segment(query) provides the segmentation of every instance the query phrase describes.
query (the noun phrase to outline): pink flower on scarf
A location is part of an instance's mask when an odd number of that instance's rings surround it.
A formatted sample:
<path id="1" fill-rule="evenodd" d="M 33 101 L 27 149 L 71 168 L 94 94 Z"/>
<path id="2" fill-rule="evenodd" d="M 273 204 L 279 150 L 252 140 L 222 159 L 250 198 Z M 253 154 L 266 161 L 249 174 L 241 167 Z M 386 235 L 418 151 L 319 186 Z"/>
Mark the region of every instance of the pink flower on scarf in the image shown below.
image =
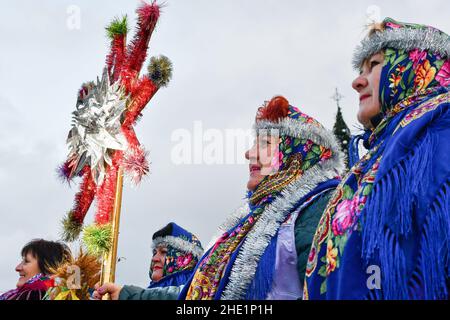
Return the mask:
<path id="1" fill-rule="evenodd" d="M 413 68 L 416 69 L 419 64 L 426 59 L 427 55 L 427 53 L 428 52 L 417 49 L 415 49 L 409 53 L 409 58 L 413 63 Z"/>
<path id="2" fill-rule="evenodd" d="M 184 267 L 184 258 L 183 256 L 179 256 L 176 261 L 176 265 L 180 267 Z"/>
<path id="3" fill-rule="evenodd" d="M 272 159 L 270 167 L 273 173 L 278 172 L 282 162 L 283 156 L 282 152 L 281 152 L 277 150 Z"/>
<path id="4" fill-rule="evenodd" d="M 342 235 L 349 229 L 353 226 L 357 214 L 357 210 L 359 203 L 358 196 L 351 200 L 345 200 L 340 203 L 337 207 L 335 216 L 332 223 L 332 228 L 334 235 L 338 236 Z"/>
<path id="5" fill-rule="evenodd" d="M 190 255 L 185 256 L 183 262 L 183 266 L 188 266 L 189 264 L 192 260 L 192 254 L 188 254 Z"/>
<path id="6" fill-rule="evenodd" d="M 303 151 L 307 153 L 310 151 L 314 143 L 313 142 L 313 141 L 308 139 L 306 143 L 303 148 Z"/>
<path id="7" fill-rule="evenodd" d="M 285 143 L 286 145 L 290 145 L 291 143 L 291 138 L 290 137 L 286 137 Z"/>
<path id="8" fill-rule="evenodd" d="M 350 200 L 343 200 L 337 207 L 335 216 L 332 223 L 332 228 L 334 235 L 339 236 L 344 234 L 345 230 L 347 230 L 351 224 L 352 222 L 352 212 L 351 214 L 352 201 Z"/>
<path id="9" fill-rule="evenodd" d="M 447 60 L 442 67 L 436 76 L 436 82 L 437 80 L 440 84 L 440 85 L 445 87 L 450 85 L 450 61 L 448 60 Z"/>
<path id="10" fill-rule="evenodd" d="M 397 24 L 395 24 L 391 22 L 387 22 L 386 25 L 386 26 L 391 28 L 393 29 L 397 29 L 401 28 L 401 26 Z"/>

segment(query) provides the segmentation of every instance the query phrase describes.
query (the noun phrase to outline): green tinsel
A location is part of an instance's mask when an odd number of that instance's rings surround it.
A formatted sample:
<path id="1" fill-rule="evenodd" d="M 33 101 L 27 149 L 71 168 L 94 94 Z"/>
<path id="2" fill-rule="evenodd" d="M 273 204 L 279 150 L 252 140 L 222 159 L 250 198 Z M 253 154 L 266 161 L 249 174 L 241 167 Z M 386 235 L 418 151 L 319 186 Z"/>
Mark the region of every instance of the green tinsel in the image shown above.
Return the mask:
<path id="1" fill-rule="evenodd" d="M 170 60 L 165 56 L 162 55 L 158 57 L 152 57 L 150 60 L 150 64 L 148 67 L 149 76 L 152 81 L 159 87 L 166 87 L 168 84 L 172 76 L 172 64 Z"/>
<path id="2" fill-rule="evenodd" d="M 83 229 L 83 242 L 89 254 L 99 257 L 106 253 L 110 251 L 112 244 L 112 229 L 111 224 L 101 225 L 95 224 L 88 226 Z"/>
<path id="3" fill-rule="evenodd" d="M 79 236 L 82 230 L 83 225 L 77 221 L 73 219 L 73 212 L 69 211 L 62 221 L 61 220 L 63 229 L 61 236 L 62 240 L 68 242 L 72 242 L 76 240 Z"/>
<path id="4" fill-rule="evenodd" d="M 119 18 L 117 17 L 113 19 L 113 21 L 105 28 L 107 32 L 107 36 L 112 40 L 118 35 L 126 35 L 128 31 L 127 18 L 127 16 L 123 16 L 125 17 Z"/>

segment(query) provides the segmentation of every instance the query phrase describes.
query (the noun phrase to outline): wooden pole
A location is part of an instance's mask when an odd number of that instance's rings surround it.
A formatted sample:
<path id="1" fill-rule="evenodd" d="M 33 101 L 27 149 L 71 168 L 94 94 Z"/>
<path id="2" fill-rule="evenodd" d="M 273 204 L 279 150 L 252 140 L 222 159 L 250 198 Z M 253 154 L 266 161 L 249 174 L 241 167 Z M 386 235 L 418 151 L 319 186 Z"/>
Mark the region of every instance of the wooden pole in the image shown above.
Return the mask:
<path id="1" fill-rule="evenodd" d="M 117 179 L 114 204 L 113 211 L 111 218 L 112 222 L 112 246 L 110 251 L 104 255 L 102 263 L 101 278 L 101 285 L 108 283 L 115 283 L 115 275 L 117 259 L 118 240 L 119 234 L 119 230 L 121 210 L 122 197 L 123 185 L 123 169 L 119 168 L 117 175 Z M 110 299 L 109 295 L 103 296 L 103 300 L 108 300 Z"/>

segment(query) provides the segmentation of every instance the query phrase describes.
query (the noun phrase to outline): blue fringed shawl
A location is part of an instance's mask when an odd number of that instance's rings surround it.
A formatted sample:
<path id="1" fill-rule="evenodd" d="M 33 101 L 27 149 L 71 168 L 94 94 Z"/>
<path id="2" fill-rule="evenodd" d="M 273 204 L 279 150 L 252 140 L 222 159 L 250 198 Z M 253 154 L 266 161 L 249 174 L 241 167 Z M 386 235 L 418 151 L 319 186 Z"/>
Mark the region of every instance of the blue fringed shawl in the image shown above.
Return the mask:
<path id="1" fill-rule="evenodd" d="M 450 249 L 450 114 L 449 110 L 450 102 L 448 88 L 439 88 L 434 95 L 426 97 L 395 116 L 379 134 L 371 146 L 371 150 L 378 148 L 362 169 L 364 173 L 374 166 L 376 160 L 382 157 L 372 190 L 361 213 L 360 230 L 349 235 L 345 248 L 339 254 L 340 265 L 333 271 L 326 275 L 324 284 L 324 274 L 320 275 L 320 269 L 329 259 L 330 247 L 327 251 L 327 240 L 321 245 L 315 268 L 307 277 L 305 297 L 311 299 L 449 299 L 450 265 L 449 261 Z M 371 274 L 367 272 L 369 266 L 378 266 L 381 271 L 381 289 L 370 290 L 366 284 Z M 351 180 L 347 177 L 343 185 Z"/>
<path id="2" fill-rule="evenodd" d="M 383 299 L 446 299 L 448 295 L 447 281 L 449 276 L 448 269 L 448 257 L 450 246 L 450 220 L 448 206 L 449 199 L 450 165 L 450 119 L 448 93 L 445 93 L 447 101 L 441 104 L 433 111 L 429 111 L 403 128 L 399 129 L 380 152 L 383 152 L 383 160 L 376 178 L 373 191 L 362 219 L 363 230 L 362 235 L 362 256 L 367 262 L 376 254 L 383 274 L 382 281 Z"/>

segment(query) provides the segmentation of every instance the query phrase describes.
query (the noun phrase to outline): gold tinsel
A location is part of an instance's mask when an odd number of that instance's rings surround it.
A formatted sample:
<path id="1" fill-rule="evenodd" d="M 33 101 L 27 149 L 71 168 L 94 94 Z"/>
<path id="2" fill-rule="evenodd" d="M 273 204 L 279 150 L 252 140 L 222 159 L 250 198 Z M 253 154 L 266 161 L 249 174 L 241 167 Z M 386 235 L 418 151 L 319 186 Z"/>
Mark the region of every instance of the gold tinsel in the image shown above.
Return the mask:
<path id="1" fill-rule="evenodd" d="M 96 283 L 100 281 L 101 264 L 97 258 L 91 255 L 84 253 L 81 248 L 77 258 L 73 258 L 56 269 L 51 270 L 55 280 L 55 287 L 50 289 L 47 293 L 47 299 L 52 300 L 89 300 L 90 298 L 89 289 L 93 289 Z M 77 279 L 77 275 L 79 275 L 79 279 Z"/>

